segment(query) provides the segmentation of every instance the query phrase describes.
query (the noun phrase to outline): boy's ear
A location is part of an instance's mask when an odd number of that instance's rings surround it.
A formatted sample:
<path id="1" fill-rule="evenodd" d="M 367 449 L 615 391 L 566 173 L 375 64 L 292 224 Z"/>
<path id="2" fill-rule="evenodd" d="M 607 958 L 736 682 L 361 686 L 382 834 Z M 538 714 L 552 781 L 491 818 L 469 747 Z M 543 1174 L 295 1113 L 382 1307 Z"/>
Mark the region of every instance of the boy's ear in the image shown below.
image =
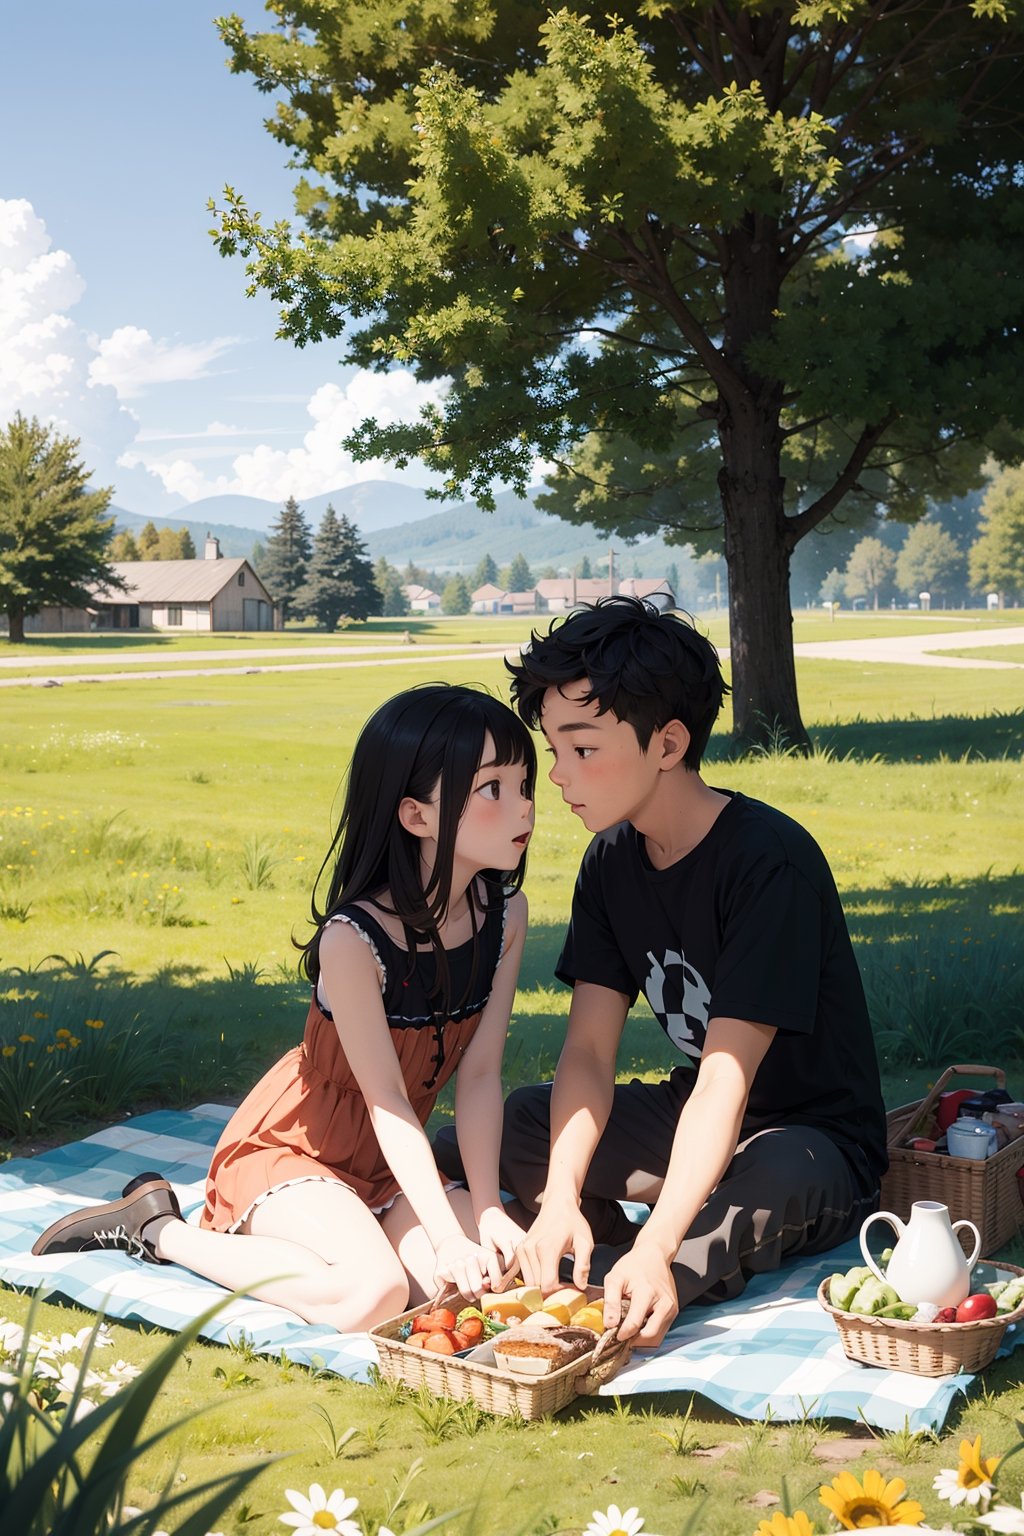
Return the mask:
<path id="1" fill-rule="evenodd" d="M 658 731 L 661 747 L 658 765 L 661 770 L 666 771 L 682 763 L 690 744 L 691 734 L 681 721 L 673 719 Z"/>
<path id="2" fill-rule="evenodd" d="M 416 837 L 426 838 L 436 836 L 436 820 L 433 806 L 428 802 L 422 802 L 410 797 L 404 797 L 399 803 L 398 818 L 404 830 Z"/>

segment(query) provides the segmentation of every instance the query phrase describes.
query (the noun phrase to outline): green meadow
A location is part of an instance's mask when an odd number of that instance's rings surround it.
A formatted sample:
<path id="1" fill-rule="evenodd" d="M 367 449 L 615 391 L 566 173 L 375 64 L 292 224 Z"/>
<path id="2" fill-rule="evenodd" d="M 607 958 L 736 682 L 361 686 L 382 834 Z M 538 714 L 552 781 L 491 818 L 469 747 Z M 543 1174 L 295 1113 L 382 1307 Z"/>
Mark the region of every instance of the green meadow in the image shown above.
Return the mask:
<path id="1" fill-rule="evenodd" d="M 359 726 L 380 701 L 401 687 L 442 677 L 505 692 L 499 647 L 526 639 L 528 620 L 394 620 L 327 637 L 301 631 L 258 637 L 56 637 L 26 644 L 11 659 L 48 658 L 64 685 L 41 688 L 38 669 L 0 670 L 24 684 L 0 690 L 0 1038 L 0 1113 L 8 1154 L 79 1134 L 131 1107 L 235 1097 L 301 1033 L 306 1008 L 292 939 L 306 935 L 310 890 L 330 838 L 345 766 Z M 268 1536 L 286 1508 L 283 1491 L 317 1482 L 358 1496 L 365 1529 L 403 1531 L 461 1505 L 478 1505 L 475 1515 L 443 1522 L 451 1533 L 579 1532 L 596 1507 L 639 1505 L 649 1532 L 695 1531 L 749 1536 L 780 1495 L 815 1517 L 817 1486 L 845 1467 L 903 1477 L 932 1524 L 949 1523 L 930 1486 L 938 1468 L 956 1465 L 958 1440 L 982 1434 L 987 1455 L 1010 1448 L 1024 1405 L 1015 1359 L 993 1365 L 969 1396 L 956 1400 L 943 1436 L 881 1435 L 815 1418 L 788 1427 L 733 1421 L 700 1398 L 598 1399 L 541 1424 L 516 1425 L 380 1387 L 358 1387 L 236 1350 L 194 1345 L 156 1405 L 163 1424 L 197 1403 L 214 1407 L 132 1469 L 131 1502 L 148 1505 L 172 1476 L 194 1481 L 253 1457 L 268 1468 L 217 1528 Z M 802 709 L 816 746 L 810 758 L 779 750 L 731 762 L 724 719 L 709 751 L 708 780 L 771 801 L 812 829 L 836 871 L 869 994 L 889 1103 L 916 1096 L 952 1060 L 998 1064 L 1024 1097 L 1024 690 L 1019 672 L 800 660 Z M 509 1084 L 551 1075 L 569 996 L 551 977 L 586 836 L 541 771 L 527 885 L 532 925 L 506 1058 Z M 155 650 L 161 669 L 183 651 L 253 650 L 257 643 L 277 650 L 249 674 L 83 683 L 71 678 Z M 796 618 L 797 641 L 958 630 L 1017 621 L 1018 615 L 813 615 Z M 671 1063 L 660 1032 L 641 1008 L 625 1036 L 620 1071 L 655 1075 Z M 382 652 L 316 671 L 289 670 L 285 649 L 330 646 L 339 656 L 370 643 Z M 105 1074 L 70 1105 L 60 1086 L 71 1039 Z M 115 1326 L 116 1355 L 143 1365 L 164 1341 L 157 1333 Z M 82 1326 L 83 1314 L 44 1305 L 35 1326 L 50 1332 Z M 3 1292 L 0 1315 L 24 1321 L 28 1300 Z M 1019 1500 L 1024 1456 L 1008 1466 L 1004 1496 Z M 51 1073 L 41 1088 L 25 1076 L 29 1058 Z M 724 645 L 724 621 L 711 617 L 706 627 Z M 1020 1242 L 1003 1255 L 1024 1265 Z"/>

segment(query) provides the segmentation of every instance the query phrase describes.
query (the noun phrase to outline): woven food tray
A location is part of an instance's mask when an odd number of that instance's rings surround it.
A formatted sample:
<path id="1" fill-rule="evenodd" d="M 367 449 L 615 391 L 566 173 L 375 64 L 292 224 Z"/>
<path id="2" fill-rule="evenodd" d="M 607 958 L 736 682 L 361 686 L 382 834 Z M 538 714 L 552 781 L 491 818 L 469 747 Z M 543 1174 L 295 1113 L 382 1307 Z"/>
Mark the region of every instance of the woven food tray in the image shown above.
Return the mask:
<path id="1" fill-rule="evenodd" d="M 948 1206 L 951 1222 L 969 1218 L 979 1229 L 983 1256 L 1003 1246 L 1024 1227 L 1024 1209 L 1017 1175 L 1024 1166 L 1024 1136 L 1018 1137 L 989 1158 L 977 1161 L 917 1150 L 898 1145 L 929 1119 L 938 1099 L 954 1076 L 983 1076 L 994 1080 L 998 1087 L 1005 1087 L 1005 1074 L 997 1067 L 959 1063 L 944 1071 L 926 1098 L 891 1110 L 887 1116 L 889 1169 L 881 1184 L 881 1205 L 906 1220 L 915 1201 L 932 1199 Z"/>
<path id="2" fill-rule="evenodd" d="M 466 1358 L 429 1353 L 405 1343 L 397 1336 L 403 1324 L 440 1304 L 456 1311 L 477 1303 L 449 1290 L 438 1300 L 427 1302 L 368 1330 L 378 1352 L 381 1373 L 388 1379 L 401 1382 L 415 1389 L 425 1387 L 432 1395 L 462 1401 L 471 1399 L 488 1413 L 534 1420 L 559 1411 L 580 1395 L 590 1395 L 618 1372 L 631 1356 L 631 1342 L 619 1340 L 615 1330 L 606 1331 L 591 1352 L 542 1377 L 524 1377 Z M 586 1287 L 587 1300 L 599 1300 L 604 1295 L 600 1287 Z"/>
<path id="3" fill-rule="evenodd" d="M 827 1299 L 828 1277 L 821 1282 L 817 1294 L 819 1304 L 834 1320 L 847 1358 L 858 1362 L 930 1377 L 977 1371 L 993 1360 L 1009 1324 L 1024 1321 L 1024 1302 L 1011 1312 L 988 1319 L 963 1323 L 916 1323 L 842 1311 L 832 1306 Z M 997 1267 L 1001 1275 L 1017 1276 L 1024 1272 L 1015 1266 L 999 1261 Z"/>

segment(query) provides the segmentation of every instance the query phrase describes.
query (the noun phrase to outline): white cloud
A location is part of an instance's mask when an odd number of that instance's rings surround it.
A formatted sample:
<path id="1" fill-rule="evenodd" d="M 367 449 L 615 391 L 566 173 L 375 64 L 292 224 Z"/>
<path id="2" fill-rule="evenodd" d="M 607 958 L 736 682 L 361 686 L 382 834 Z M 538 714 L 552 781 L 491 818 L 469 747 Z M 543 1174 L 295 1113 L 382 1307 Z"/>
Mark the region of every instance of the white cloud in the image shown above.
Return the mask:
<path id="1" fill-rule="evenodd" d="M 147 330 L 133 325 L 125 325 L 114 330 L 109 337 L 96 342 L 96 354 L 89 368 L 90 382 L 95 385 L 111 385 L 121 400 L 141 397 L 152 385 L 201 379 L 210 376 L 210 366 L 240 338 L 219 337 L 207 342 L 175 343 L 153 338 Z"/>
<path id="2" fill-rule="evenodd" d="M 111 470 L 115 457 L 135 435 L 137 423 L 109 389 L 89 390 L 88 372 L 93 350 L 82 328 L 67 313 L 85 292 L 85 284 L 68 252 L 53 249 L 45 224 L 26 199 L 0 200 L 0 421 L 6 421 L 17 411 L 33 415 L 82 440 L 82 457 L 100 480 Z"/>
<path id="3" fill-rule="evenodd" d="M 263 443 L 234 457 L 231 473 L 208 477 L 198 465 L 202 455 L 194 452 L 190 458 L 150 459 L 135 451 L 122 457 L 121 463 L 131 468 L 142 463 L 160 479 L 166 489 L 191 501 L 222 494 L 243 494 L 277 502 L 289 496 L 311 496 L 369 479 L 393 479 L 408 478 L 385 461 L 355 462 L 340 444 L 368 416 L 383 424 L 415 420 L 424 404 L 440 399 L 444 385 L 418 382 L 408 370 L 396 370 L 383 374 L 360 370 L 344 388 L 332 383 L 319 387 L 306 406 L 313 423 L 299 447 L 284 451 Z"/>

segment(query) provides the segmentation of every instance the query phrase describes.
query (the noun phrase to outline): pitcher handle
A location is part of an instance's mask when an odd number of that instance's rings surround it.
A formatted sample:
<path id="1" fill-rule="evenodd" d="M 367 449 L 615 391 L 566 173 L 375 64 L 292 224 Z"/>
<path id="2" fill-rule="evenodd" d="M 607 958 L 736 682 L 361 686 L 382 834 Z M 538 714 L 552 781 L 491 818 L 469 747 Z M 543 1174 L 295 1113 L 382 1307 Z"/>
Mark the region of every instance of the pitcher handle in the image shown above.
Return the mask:
<path id="1" fill-rule="evenodd" d="M 867 1247 L 866 1236 L 868 1229 L 873 1222 L 879 1219 L 883 1219 L 889 1222 L 898 1234 L 898 1238 L 902 1238 L 905 1231 L 904 1224 L 894 1213 L 883 1211 L 878 1211 L 867 1217 L 860 1228 L 860 1243 L 861 1251 L 865 1264 L 880 1281 L 885 1282 L 885 1277 L 872 1257 Z"/>
<path id="2" fill-rule="evenodd" d="M 967 1261 L 968 1272 L 973 1271 L 980 1253 L 981 1239 L 979 1230 L 973 1222 L 965 1218 L 952 1224 L 952 1230 L 955 1234 L 961 1228 L 968 1228 L 973 1232 L 975 1239 L 975 1245 L 973 1251 Z"/>

